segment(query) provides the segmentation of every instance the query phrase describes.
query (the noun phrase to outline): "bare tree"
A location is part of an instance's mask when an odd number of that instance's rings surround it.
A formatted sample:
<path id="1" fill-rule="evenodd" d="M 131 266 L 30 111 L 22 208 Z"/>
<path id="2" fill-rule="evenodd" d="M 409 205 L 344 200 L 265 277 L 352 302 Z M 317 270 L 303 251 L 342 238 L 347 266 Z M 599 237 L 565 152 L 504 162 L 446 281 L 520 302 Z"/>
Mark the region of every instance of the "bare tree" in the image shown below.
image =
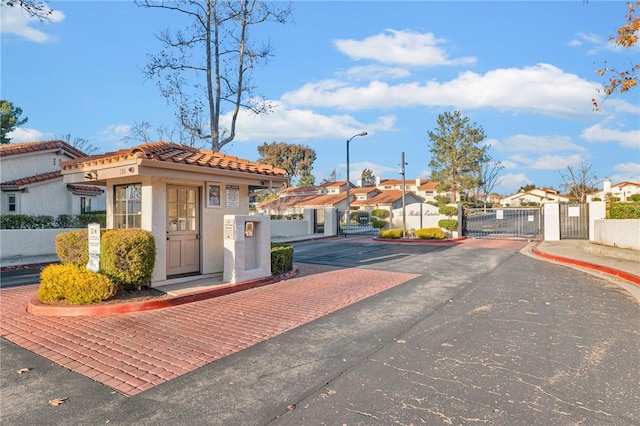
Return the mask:
<path id="1" fill-rule="evenodd" d="M 501 183 L 500 174 L 504 167 L 500 161 L 493 161 L 492 157 L 487 157 L 487 160 L 482 165 L 479 190 L 483 193 L 483 198 L 485 209 L 488 198 L 495 186 Z"/>
<path id="2" fill-rule="evenodd" d="M 94 145 L 87 139 L 76 137 L 72 138 L 71 134 L 67 134 L 63 136 L 59 136 L 60 139 L 79 150 L 88 155 L 90 155 L 98 152 L 98 147 Z"/>
<path id="3" fill-rule="evenodd" d="M 269 42 L 259 45 L 252 43 L 249 34 L 252 27 L 266 22 L 287 23 L 291 16 L 290 5 L 280 8 L 254 0 L 179 0 L 175 1 L 139 0 L 135 3 L 141 7 L 161 9 L 178 12 L 190 20 L 190 26 L 182 31 L 164 31 L 156 37 L 164 44 L 165 50 L 156 55 L 149 55 L 149 60 L 145 68 L 145 76 L 156 80 L 163 96 L 177 107 L 177 116 L 183 128 L 190 134 L 192 139 L 196 138 L 210 142 L 212 150 L 217 151 L 235 139 L 237 118 L 241 108 L 247 109 L 257 114 L 263 114 L 269 111 L 270 106 L 259 97 L 254 96 L 254 88 L 251 84 L 251 73 L 255 67 L 268 61 L 273 49 Z M 221 114 L 231 112 L 230 128 L 224 128 L 220 122 Z"/>
<path id="4" fill-rule="evenodd" d="M 46 3 L 42 1 L 30 0 L 0 0 L 0 5 L 4 6 L 13 7 L 19 7 L 30 16 L 36 18 L 42 22 L 46 21 L 50 21 L 53 12 Z"/>
<path id="5" fill-rule="evenodd" d="M 594 191 L 597 185 L 598 179 L 591 169 L 592 166 L 588 161 L 582 160 L 579 167 L 576 167 L 569 165 L 566 172 L 559 172 L 563 182 L 562 186 L 565 191 L 578 201 L 584 203 L 586 199 L 587 194 Z"/>

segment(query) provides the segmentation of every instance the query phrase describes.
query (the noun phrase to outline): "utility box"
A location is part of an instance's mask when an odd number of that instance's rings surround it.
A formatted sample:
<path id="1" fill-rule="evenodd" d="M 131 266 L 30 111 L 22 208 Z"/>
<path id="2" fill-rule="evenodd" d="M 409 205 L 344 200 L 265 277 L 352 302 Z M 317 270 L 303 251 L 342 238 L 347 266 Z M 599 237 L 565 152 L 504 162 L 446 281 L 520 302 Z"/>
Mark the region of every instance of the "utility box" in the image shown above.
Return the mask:
<path id="1" fill-rule="evenodd" d="M 223 227 L 224 247 L 224 269 L 223 278 L 225 282 L 236 283 L 271 276 L 271 239 L 270 220 L 269 216 L 247 215 L 225 215 Z"/>

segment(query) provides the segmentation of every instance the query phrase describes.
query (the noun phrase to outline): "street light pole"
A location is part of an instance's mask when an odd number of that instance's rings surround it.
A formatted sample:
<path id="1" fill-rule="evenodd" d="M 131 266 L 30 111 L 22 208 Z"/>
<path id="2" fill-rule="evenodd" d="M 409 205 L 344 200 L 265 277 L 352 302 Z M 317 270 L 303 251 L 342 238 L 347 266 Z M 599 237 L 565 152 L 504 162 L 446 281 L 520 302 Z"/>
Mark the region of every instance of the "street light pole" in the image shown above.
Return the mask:
<path id="1" fill-rule="evenodd" d="M 359 136 L 366 136 L 368 133 L 365 131 L 357 134 L 346 140 L 346 170 L 347 190 L 346 195 L 347 199 L 346 214 L 346 224 L 349 225 L 350 217 L 349 218 L 350 204 L 350 189 L 349 172 L 350 174 L 349 165 L 350 167 L 349 158 L 349 145 L 351 141 L 355 138 Z"/>
<path id="2" fill-rule="evenodd" d="M 403 181 L 402 186 L 402 209 L 403 231 L 403 238 L 406 238 L 406 216 L 405 203 L 406 181 L 405 165 L 409 164 L 405 162 L 405 154 L 406 153 L 402 152 L 401 159 L 401 166 L 400 173 L 402 176 Z"/>

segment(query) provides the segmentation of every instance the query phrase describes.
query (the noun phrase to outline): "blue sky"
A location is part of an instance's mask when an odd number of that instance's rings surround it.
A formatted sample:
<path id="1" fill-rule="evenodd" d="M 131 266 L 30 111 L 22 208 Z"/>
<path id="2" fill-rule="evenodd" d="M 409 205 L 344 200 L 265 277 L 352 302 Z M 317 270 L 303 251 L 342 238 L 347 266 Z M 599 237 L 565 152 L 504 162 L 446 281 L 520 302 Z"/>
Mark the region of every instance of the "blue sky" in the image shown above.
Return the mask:
<path id="1" fill-rule="evenodd" d="M 267 24 L 252 35 L 257 39 L 270 40 L 276 50 L 270 62 L 253 73 L 258 92 L 275 105 L 272 114 L 260 117 L 240 114 L 236 138 L 223 152 L 256 161 L 258 146 L 265 142 L 282 141 L 310 146 L 318 153 L 313 172 L 319 184 L 335 168 L 340 179 L 346 178 L 346 139 L 365 130 L 369 134 L 350 143 L 350 176 L 354 182 L 365 167 L 384 179 L 399 179 L 401 153 L 405 153 L 407 179 L 428 178 L 430 157 L 428 131 L 435 129 L 438 114 L 457 110 L 484 128 L 491 155 L 505 166 L 495 191 L 507 196 L 527 184 L 561 189 L 561 173 L 585 160 L 592 164 L 592 171 L 601 179 L 640 182 L 640 89 L 606 99 L 600 112 L 594 112 L 590 101 L 604 80 L 594 72 L 605 63 L 621 68 L 640 61 L 640 49 L 616 49 L 608 39 L 624 21 L 625 2 L 577 1 L 560 2 L 294 1 L 292 23 L 285 25 Z M 49 1 L 55 12 L 47 25 L 25 17 L 19 10 L 2 7 L 1 97 L 21 107 L 30 121 L 13 133 L 13 142 L 48 140 L 68 134 L 87 139 L 103 153 L 137 144 L 122 140 L 134 123 L 144 121 L 170 129 L 175 128 L 174 110 L 161 95 L 153 81 L 146 81 L 142 72 L 148 56 L 162 50 L 154 35 L 167 28 L 178 29 L 182 23 L 172 11 L 140 9 L 128 1 Z"/>

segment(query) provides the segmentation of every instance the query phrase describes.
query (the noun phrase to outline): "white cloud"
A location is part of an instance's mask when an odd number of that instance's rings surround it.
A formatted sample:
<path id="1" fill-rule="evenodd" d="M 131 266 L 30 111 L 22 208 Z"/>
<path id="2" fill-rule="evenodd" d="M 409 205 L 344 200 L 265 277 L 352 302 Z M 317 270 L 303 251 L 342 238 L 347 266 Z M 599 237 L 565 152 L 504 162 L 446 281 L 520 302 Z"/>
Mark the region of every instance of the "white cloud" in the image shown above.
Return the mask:
<path id="1" fill-rule="evenodd" d="M 493 108 L 518 112 L 526 112 L 559 116 L 582 116 L 592 112 L 589 100 L 597 90 L 598 84 L 585 80 L 574 74 L 567 73 L 552 65 L 542 63 L 534 66 L 521 68 L 502 68 L 479 74 L 469 71 L 462 73 L 455 79 L 444 83 L 433 81 L 425 83 L 415 82 L 393 85 L 375 80 L 364 86 L 354 86 L 335 80 L 326 80 L 316 83 L 309 83 L 294 91 L 286 93 L 281 98 L 286 104 L 299 106 L 334 107 L 349 110 L 363 110 L 375 108 L 390 108 L 424 106 L 452 106 L 456 108 Z"/>
<path id="2" fill-rule="evenodd" d="M 640 183 L 640 162 L 636 163 L 630 162 L 615 165 L 612 169 L 615 174 L 609 177 L 612 181 L 612 183 L 616 183 L 628 181 L 633 182 Z"/>
<path id="3" fill-rule="evenodd" d="M 278 102 L 272 102 L 273 112 L 265 116 L 254 114 L 245 110 L 241 111 L 237 120 L 243 124 L 238 130 L 235 141 L 290 141 L 304 139 L 345 139 L 364 130 L 372 134 L 376 131 L 387 131 L 392 130 L 395 123 L 395 115 L 378 116 L 374 122 L 366 123 L 361 122 L 349 115 L 325 115 L 306 109 L 288 108 L 285 104 Z M 230 114 L 221 117 L 221 122 L 230 123 Z"/>
<path id="4" fill-rule="evenodd" d="M 6 6 L 3 1 L 1 8 L 0 18 L 1 26 L 0 33 L 14 34 L 33 42 L 40 43 L 51 41 L 53 40 L 52 36 L 39 29 L 34 28 L 32 25 L 42 25 L 38 19 L 30 16 L 19 7 L 16 6 L 12 7 Z M 63 13 L 57 10 L 53 10 L 49 16 L 49 23 L 57 23 L 62 21 L 66 17 Z"/>
<path id="5" fill-rule="evenodd" d="M 444 49 L 440 45 L 444 44 L 446 40 L 437 38 L 431 33 L 420 33 L 408 30 L 400 31 L 389 29 L 384 33 L 368 37 L 362 40 L 340 39 L 333 41 L 339 51 L 354 59 L 370 59 L 383 63 L 410 66 L 459 65 L 475 63 L 476 58 L 470 57 L 464 57 L 451 60 Z"/>
<path id="6" fill-rule="evenodd" d="M 509 157 L 507 160 L 517 164 L 517 166 L 512 168 L 524 168 L 542 170 L 560 170 L 565 168 L 569 165 L 578 165 L 587 156 L 584 154 L 576 154 L 558 155 L 544 154 L 536 157 L 522 154 L 516 154 Z"/>
<path id="7" fill-rule="evenodd" d="M 7 136 L 11 139 L 11 143 L 29 142 L 49 140 L 53 137 L 52 134 L 48 133 L 41 132 L 40 130 L 29 128 L 20 127 L 9 133 Z"/>
<path id="8" fill-rule="evenodd" d="M 509 174 L 501 175 L 501 183 L 499 186 L 501 190 L 507 193 L 515 193 L 519 188 L 527 185 L 532 183 L 531 179 L 530 179 L 523 173 L 511 173 Z"/>
<path id="9" fill-rule="evenodd" d="M 104 141 L 117 142 L 121 141 L 123 137 L 128 135 L 130 133 L 132 126 L 127 124 L 112 124 L 105 127 L 99 134 L 92 137 L 92 138 L 99 139 Z"/>
<path id="10" fill-rule="evenodd" d="M 603 123 L 598 123 L 585 129 L 580 136 L 584 139 L 590 142 L 610 142 L 619 144 L 622 147 L 631 149 L 640 150 L 640 130 L 633 130 L 625 131 L 617 129 L 607 128 L 605 127 L 606 121 Z"/>

